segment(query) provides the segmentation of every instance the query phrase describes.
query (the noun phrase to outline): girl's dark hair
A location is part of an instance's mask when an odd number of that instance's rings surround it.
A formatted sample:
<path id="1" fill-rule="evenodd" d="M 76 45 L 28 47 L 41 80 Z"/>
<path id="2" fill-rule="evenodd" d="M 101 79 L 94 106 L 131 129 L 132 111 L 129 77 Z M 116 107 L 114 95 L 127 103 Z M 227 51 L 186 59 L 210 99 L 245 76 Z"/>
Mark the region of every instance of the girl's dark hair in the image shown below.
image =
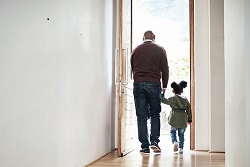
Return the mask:
<path id="1" fill-rule="evenodd" d="M 186 88 L 187 86 L 187 82 L 185 81 L 181 81 L 178 85 L 176 82 L 172 82 L 171 85 L 171 86 L 173 89 L 175 93 L 176 94 L 181 94 L 183 92 L 183 88 Z"/>

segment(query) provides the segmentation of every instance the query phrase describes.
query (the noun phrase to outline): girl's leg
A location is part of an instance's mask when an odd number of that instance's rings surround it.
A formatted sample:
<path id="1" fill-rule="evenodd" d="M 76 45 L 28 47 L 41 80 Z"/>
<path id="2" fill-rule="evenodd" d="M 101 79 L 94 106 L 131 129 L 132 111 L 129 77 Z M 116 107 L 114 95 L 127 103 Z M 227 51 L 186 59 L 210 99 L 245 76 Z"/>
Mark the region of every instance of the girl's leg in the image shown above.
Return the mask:
<path id="1" fill-rule="evenodd" d="M 184 144 L 184 139 L 185 141 L 184 135 L 186 128 L 179 128 L 178 130 L 179 144 L 179 148 L 182 148 L 183 150 Z"/>
<path id="2" fill-rule="evenodd" d="M 174 144 L 174 142 L 177 142 L 176 134 L 177 128 L 171 126 L 170 133 L 172 143 Z"/>

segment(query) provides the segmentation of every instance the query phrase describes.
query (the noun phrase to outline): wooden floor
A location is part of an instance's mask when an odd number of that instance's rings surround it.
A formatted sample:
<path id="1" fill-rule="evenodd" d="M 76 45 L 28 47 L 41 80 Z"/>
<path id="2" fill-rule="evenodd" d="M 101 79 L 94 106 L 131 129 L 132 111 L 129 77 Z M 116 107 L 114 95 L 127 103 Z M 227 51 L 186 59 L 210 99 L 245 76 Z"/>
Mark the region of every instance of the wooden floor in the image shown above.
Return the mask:
<path id="1" fill-rule="evenodd" d="M 139 151 L 140 149 L 140 143 L 137 141 L 135 141 L 135 150 L 123 157 L 117 157 L 117 149 L 89 166 L 90 167 L 225 167 L 225 153 L 210 153 L 206 151 L 191 151 L 188 146 L 190 141 L 188 135 L 185 141 L 185 145 L 183 155 L 172 151 L 173 147 L 170 141 L 169 133 L 161 134 L 161 141 L 159 145 L 162 151 L 159 155 L 152 152 L 148 155 L 141 154 Z"/>
<path id="2" fill-rule="evenodd" d="M 185 141 L 184 150 L 183 154 L 173 152 L 173 148 L 170 137 L 169 133 L 170 127 L 168 126 L 162 126 L 160 141 L 159 145 L 162 151 L 160 154 L 156 154 L 151 151 L 151 153 L 147 155 L 142 154 L 139 152 L 140 148 L 140 144 L 138 140 L 135 140 L 134 146 L 135 150 L 123 157 L 117 157 L 117 150 L 114 151 L 92 164 L 87 167 L 225 167 L 225 153 L 210 153 L 206 151 L 191 151 L 189 146 L 190 140 L 189 135 L 189 128 L 185 133 Z"/>
<path id="3" fill-rule="evenodd" d="M 162 154 L 156 154 L 152 152 L 148 155 L 144 155 L 140 153 L 139 154 L 139 150 L 134 150 L 134 151 L 123 157 L 118 157 L 117 155 L 117 151 L 114 151 L 96 162 L 88 166 L 91 167 L 225 167 L 225 157 L 224 153 L 212 153 L 197 151 L 185 151 L 183 154 L 175 153 L 171 151 L 165 152 L 160 153 Z"/>

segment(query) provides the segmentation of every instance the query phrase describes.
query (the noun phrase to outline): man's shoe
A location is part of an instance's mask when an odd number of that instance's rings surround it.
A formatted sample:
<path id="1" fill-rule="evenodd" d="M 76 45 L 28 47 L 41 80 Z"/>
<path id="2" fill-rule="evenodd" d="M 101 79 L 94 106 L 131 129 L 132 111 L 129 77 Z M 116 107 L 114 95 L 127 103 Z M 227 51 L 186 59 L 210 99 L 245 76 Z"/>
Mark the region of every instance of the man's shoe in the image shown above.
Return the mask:
<path id="1" fill-rule="evenodd" d="M 143 148 L 145 149 L 141 149 L 140 152 L 141 153 L 146 154 L 150 154 L 150 149 L 148 148 Z"/>
<path id="2" fill-rule="evenodd" d="M 160 147 L 159 147 L 157 142 L 152 142 L 150 146 L 150 147 L 153 151 L 153 152 L 157 153 L 161 152 L 161 151 Z"/>
<path id="3" fill-rule="evenodd" d="M 173 146 L 173 150 L 174 152 L 178 151 L 178 143 L 176 142 L 174 142 Z"/>
<path id="4" fill-rule="evenodd" d="M 182 154 L 183 153 L 183 149 L 181 148 L 179 148 L 179 153 Z"/>

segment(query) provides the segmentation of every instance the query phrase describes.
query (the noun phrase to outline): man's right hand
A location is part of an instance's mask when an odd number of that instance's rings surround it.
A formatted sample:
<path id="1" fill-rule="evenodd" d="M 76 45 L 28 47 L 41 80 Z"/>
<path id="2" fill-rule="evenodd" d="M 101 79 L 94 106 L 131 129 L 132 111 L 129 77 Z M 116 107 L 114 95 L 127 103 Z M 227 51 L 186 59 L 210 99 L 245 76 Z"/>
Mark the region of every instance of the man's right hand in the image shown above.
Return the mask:
<path id="1" fill-rule="evenodd" d="M 162 88 L 162 93 L 165 94 L 165 92 L 166 88 Z"/>

